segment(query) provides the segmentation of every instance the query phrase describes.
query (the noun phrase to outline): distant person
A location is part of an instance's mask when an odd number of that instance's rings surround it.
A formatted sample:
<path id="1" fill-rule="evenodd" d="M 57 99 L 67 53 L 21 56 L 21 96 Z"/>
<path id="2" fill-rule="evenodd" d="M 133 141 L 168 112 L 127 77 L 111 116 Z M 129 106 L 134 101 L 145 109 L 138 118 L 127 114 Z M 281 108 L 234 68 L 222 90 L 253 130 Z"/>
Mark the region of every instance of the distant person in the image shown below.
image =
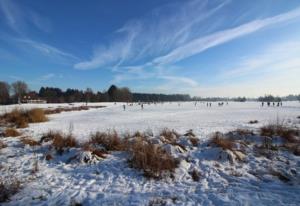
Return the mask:
<path id="1" fill-rule="evenodd" d="M 280 102 L 278 102 L 277 105 L 278 108 L 280 106 Z"/>
<path id="2" fill-rule="evenodd" d="M 270 106 L 270 102 L 267 102 L 267 106 L 269 107 Z"/>
<path id="3" fill-rule="evenodd" d="M 207 105 L 208 108 L 209 104 L 208 101 L 206 105 Z"/>
<path id="4" fill-rule="evenodd" d="M 211 108 L 212 104 L 212 103 L 209 104 Z"/>
<path id="5" fill-rule="evenodd" d="M 143 111 L 144 108 L 143 104 L 141 104 L 141 108 Z"/>
<path id="6" fill-rule="evenodd" d="M 125 111 L 126 107 L 124 103 L 123 107 L 123 111 Z"/>
<path id="7" fill-rule="evenodd" d="M 282 104 L 282 100 L 280 103 L 280 106 L 282 106 L 283 102 Z"/>
<path id="8" fill-rule="evenodd" d="M 264 102 L 262 102 L 262 107 L 264 107 Z"/>
<path id="9" fill-rule="evenodd" d="M 273 106 L 275 106 L 275 102 L 273 102 Z"/>

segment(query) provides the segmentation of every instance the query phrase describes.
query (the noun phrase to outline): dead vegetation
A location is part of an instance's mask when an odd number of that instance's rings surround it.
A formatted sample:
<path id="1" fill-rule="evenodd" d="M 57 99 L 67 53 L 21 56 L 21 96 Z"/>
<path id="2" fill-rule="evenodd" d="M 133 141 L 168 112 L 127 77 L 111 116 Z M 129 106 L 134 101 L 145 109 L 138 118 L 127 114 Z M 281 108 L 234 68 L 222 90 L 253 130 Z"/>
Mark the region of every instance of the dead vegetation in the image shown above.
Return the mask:
<path id="1" fill-rule="evenodd" d="M 48 121 L 48 119 L 45 114 L 44 110 L 36 108 L 34 109 L 27 110 L 15 109 L 10 112 L 3 115 L 2 115 L 1 119 L 2 117 L 6 123 L 17 127 L 18 128 L 24 128 L 28 127 L 28 124 L 31 123 L 35 123 Z"/>
<path id="2" fill-rule="evenodd" d="M 45 110 L 45 114 L 49 115 L 52 114 L 57 114 L 63 112 L 80 111 L 84 110 L 88 110 L 92 108 L 98 109 L 96 108 L 102 108 L 106 106 L 78 106 L 76 107 L 62 107 L 53 109 L 49 109 Z"/>
<path id="3" fill-rule="evenodd" d="M 233 150 L 234 144 L 234 140 L 232 140 L 228 138 L 226 138 L 223 134 L 219 132 L 215 132 L 212 136 L 212 140 L 211 142 L 217 146 L 220 147 L 225 150 Z"/>
<path id="4" fill-rule="evenodd" d="M 270 125 L 263 126 L 260 130 L 260 135 L 262 136 L 273 137 L 277 136 L 281 137 L 287 142 L 291 143 L 295 143 L 299 142 L 298 138 L 300 134 L 300 132 L 298 128 L 292 128 L 283 124 L 268 124 Z"/>
<path id="5" fill-rule="evenodd" d="M 40 146 L 41 145 L 40 142 L 37 141 L 29 137 L 24 137 L 20 140 L 24 145 L 35 146 Z"/>
<path id="6" fill-rule="evenodd" d="M 20 189 L 20 181 L 15 178 L 11 178 L 7 179 L 7 177 L 5 180 L 1 178 L 0 181 L 0 203 L 3 202 L 9 201 L 10 197 L 17 193 Z"/>
<path id="7" fill-rule="evenodd" d="M 130 146 L 129 151 L 131 155 L 129 162 L 132 167 L 139 169 L 141 169 L 146 177 L 157 178 L 161 178 L 166 175 L 167 176 L 171 176 L 177 166 L 178 168 L 179 161 L 162 149 L 159 145 L 155 145 L 145 141 L 139 138 Z"/>
<path id="8" fill-rule="evenodd" d="M 40 142 L 47 142 L 52 141 L 52 145 L 54 148 L 58 153 L 58 154 L 62 154 L 63 153 L 65 149 L 71 148 L 79 146 L 78 142 L 76 140 L 72 135 L 73 134 L 64 134 L 60 132 L 56 131 L 49 131 L 49 132 L 44 134 L 41 139 Z"/>
<path id="9" fill-rule="evenodd" d="M 165 143 L 174 144 L 176 142 L 180 135 L 174 130 L 170 130 L 170 129 L 165 128 L 160 132 L 160 136 L 164 138 L 163 141 Z"/>
<path id="10" fill-rule="evenodd" d="M 16 137 L 21 135 L 20 131 L 19 133 L 15 128 L 6 128 L 4 132 L 4 136 L 7 137 Z"/>
<path id="11" fill-rule="evenodd" d="M 123 142 L 116 131 L 111 131 L 113 132 L 106 132 L 108 133 L 102 132 L 96 132 L 96 133 L 91 135 L 89 143 L 92 144 L 96 144 L 101 145 L 108 151 L 117 151 L 124 150 L 125 148 L 124 142 Z"/>

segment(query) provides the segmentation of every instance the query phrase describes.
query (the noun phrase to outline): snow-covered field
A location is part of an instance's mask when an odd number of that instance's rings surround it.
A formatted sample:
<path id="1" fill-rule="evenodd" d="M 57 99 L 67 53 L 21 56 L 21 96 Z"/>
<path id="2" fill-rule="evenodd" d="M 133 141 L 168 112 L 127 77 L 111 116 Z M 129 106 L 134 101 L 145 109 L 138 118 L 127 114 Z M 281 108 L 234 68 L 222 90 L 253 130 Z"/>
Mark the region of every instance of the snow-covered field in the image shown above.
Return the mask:
<path id="1" fill-rule="evenodd" d="M 143 177 L 141 172 L 128 166 L 126 152 L 113 152 L 105 159 L 93 164 L 68 164 L 61 160 L 49 161 L 44 160 L 45 148 L 23 146 L 17 138 L 0 138 L 9 146 L 0 150 L 0 177 L 14 176 L 23 181 L 24 185 L 21 190 L 3 205 L 69 205 L 76 202 L 86 205 L 148 205 L 152 203 L 171 205 L 300 205 L 300 157 L 285 151 L 278 151 L 272 159 L 261 156 L 257 156 L 250 152 L 246 154 L 245 161 L 241 162 L 228 160 L 224 155 L 233 155 L 218 148 L 207 147 L 208 138 L 213 131 L 227 132 L 240 128 L 255 130 L 264 125 L 280 121 L 284 121 L 291 125 L 300 126 L 300 102 L 283 102 L 283 107 L 261 107 L 261 103 L 253 102 L 240 103 L 232 102 L 220 107 L 215 102 L 210 108 L 203 103 L 181 102 L 183 103 L 145 104 L 143 111 L 140 105 L 127 106 L 124 112 L 122 103 L 92 103 L 88 105 L 102 105 L 107 107 L 85 111 L 64 112 L 59 114 L 49 115 L 49 122 L 30 124 L 29 128 L 21 129 L 24 135 L 39 140 L 42 134 L 50 130 L 58 130 L 66 133 L 71 132 L 80 141 L 86 141 L 92 132 L 114 130 L 121 134 L 126 132 L 145 131 L 152 131 L 156 137 L 163 128 L 173 129 L 182 134 L 191 129 L 201 141 L 197 148 L 186 142 L 189 149 L 183 154 L 171 147 L 171 154 L 182 158 L 180 165 L 176 170 L 174 179 L 153 180 Z M 270 168 L 283 172 L 292 181 L 284 182 L 269 174 Z M 21 105 L 22 108 L 54 108 L 60 106 L 70 106 L 59 104 L 45 104 L 35 105 Z M 190 172 L 193 168 L 200 172 L 200 179 L 197 183 L 191 179 Z M 39 170 L 35 175 L 30 175 L 30 169 L 37 159 L 39 163 Z M 0 113 L 7 112 L 18 106 L 0 106 Z M 258 120 L 258 124 L 249 124 L 249 120 Z M 70 155 L 77 152 L 71 150 Z M 77 103 L 73 105 L 82 105 L 82 103 Z M 244 151 L 250 151 L 249 147 Z"/>
<path id="2" fill-rule="evenodd" d="M 127 106 L 124 112 L 121 103 L 116 104 L 110 103 L 99 103 L 89 105 L 103 105 L 107 108 L 96 109 L 92 109 L 88 111 L 70 112 L 52 115 L 49 122 L 37 124 L 32 124 L 29 129 L 25 129 L 34 136 L 38 136 L 49 130 L 60 130 L 65 132 L 69 131 L 70 126 L 73 127 L 75 136 L 82 140 L 86 138 L 91 132 L 98 131 L 105 131 L 112 129 L 122 133 L 128 131 L 130 132 L 152 130 L 155 134 L 164 128 L 174 129 L 182 134 L 191 128 L 199 137 L 205 137 L 212 132 L 219 131 L 224 132 L 239 128 L 257 128 L 268 123 L 273 123 L 277 121 L 299 121 L 296 117 L 300 115 L 300 102 L 285 102 L 282 107 L 261 107 L 260 103 L 254 102 L 240 103 L 232 102 L 222 107 L 217 106 L 217 103 L 213 103 L 212 107 L 207 107 L 205 103 L 199 103 L 195 106 L 191 101 L 184 103 L 171 103 L 144 105 L 143 111 L 139 105 Z M 51 105 L 23 105 L 28 108 L 41 107 L 57 107 L 58 105 L 53 104 Z M 247 123 L 251 120 L 259 120 L 258 124 L 251 125 Z M 76 105 L 82 105 L 79 103 Z"/>

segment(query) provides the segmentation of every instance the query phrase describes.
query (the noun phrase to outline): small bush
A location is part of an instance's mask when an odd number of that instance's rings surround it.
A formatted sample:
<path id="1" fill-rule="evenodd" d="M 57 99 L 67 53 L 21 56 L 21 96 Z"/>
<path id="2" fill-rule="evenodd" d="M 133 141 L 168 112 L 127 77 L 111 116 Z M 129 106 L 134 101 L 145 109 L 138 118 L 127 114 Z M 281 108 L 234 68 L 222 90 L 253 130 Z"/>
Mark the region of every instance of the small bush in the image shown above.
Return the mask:
<path id="1" fill-rule="evenodd" d="M 107 151 L 117 151 L 124 150 L 124 146 L 123 142 L 119 136 L 118 135 L 116 131 L 112 131 L 114 132 L 103 133 L 105 132 L 96 132 L 96 133 L 91 135 L 89 143 L 96 144 L 102 145 Z"/>
<path id="2" fill-rule="evenodd" d="M 160 136 L 163 136 L 165 138 L 166 142 L 166 143 L 170 143 L 171 144 L 175 143 L 177 139 L 178 139 L 180 135 L 174 130 L 170 130 L 166 128 L 165 128 L 161 131 Z"/>
<path id="3" fill-rule="evenodd" d="M 24 113 L 27 115 L 28 121 L 30 123 L 35 123 L 48 121 L 48 118 L 47 118 L 43 109 L 35 108 L 36 109 L 32 109 Z"/>
<path id="4" fill-rule="evenodd" d="M 15 128 L 7 128 L 4 133 L 4 136 L 7 137 L 16 137 L 21 135 L 20 131 L 19 133 Z"/>
<path id="5" fill-rule="evenodd" d="M 258 120 L 251 120 L 250 119 L 249 124 L 257 124 L 258 122 Z"/>
<path id="6" fill-rule="evenodd" d="M 156 178 L 160 178 L 164 176 L 165 175 L 172 175 L 172 174 L 177 166 L 178 168 L 179 161 L 166 152 L 158 145 L 151 144 L 148 142 L 143 141 L 141 138 L 135 141 L 131 146 L 129 150 L 130 154 L 131 154 L 131 158 L 129 161 L 131 165 L 135 168 L 143 170 L 145 176 L 147 177 Z"/>
<path id="7" fill-rule="evenodd" d="M 44 122 L 48 120 L 43 109 L 39 109 L 35 108 L 36 109 L 26 110 L 15 109 L 10 112 L 3 115 L 2 118 L 5 119 L 5 122 L 15 125 L 18 128 L 23 128 L 28 127 L 28 124 L 31 123 Z"/>
<path id="8" fill-rule="evenodd" d="M 62 154 L 66 148 L 78 147 L 78 144 L 75 138 L 71 135 L 62 135 L 60 136 L 56 136 L 53 140 L 52 144 L 56 150 L 57 150 L 59 154 Z"/>
<path id="9" fill-rule="evenodd" d="M 79 145 L 75 138 L 70 134 L 68 134 L 66 135 L 60 132 L 56 131 L 49 131 L 49 132 L 44 134 L 41 138 L 40 142 L 47 142 L 52 141 L 52 145 L 59 154 L 61 154 L 63 153 L 65 149 L 70 148 L 76 147 Z"/>
<path id="10" fill-rule="evenodd" d="M 12 196 L 17 193 L 20 189 L 20 181 L 19 181 L 16 179 L 12 178 L 12 179 L 7 180 L 0 179 L 0 202 L 4 202 L 9 200 L 11 196 Z"/>
<path id="11" fill-rule="evenodd" d="M 265 126 L 260 129 L 260 135 L 263 136 L 273 137 L 274 136 L 279 136 L 283 138 L 288 142 L 292 142 L 294 143 L 298 142 L 296 137 L 300 134 L 299 130 L 295 128 L 291 128 L 287 126 L 279 124 L 271 124 Z"/>
<path id="12" fill-rule="evenodd" d="M 28 137 L 23 137 L 25 138 L 21 138 L 21 142 L 25 145 L 34 146 L 38 146 L 41 144 L 39 142 L 33 139 Z"/>
<path id="13" fill-rule="evenodd" d="M 53 141 L 55 138 L 62 138 L 62 134 L 60 132 L 56 131 L 50 131 L 42 135 L 41 140 L 40 138 L 40 143 L 45 142 Z"/>
<path id="14" fill-rule="evenodd" d="M 220 147 L 225 150 L 227 149 L 229 150 L 233 150 L 234 145 L 234 141 L 230 139 L 225 138 L 224 135 L 219 132 L 217 132 L 213 134 L 212 139 L 212 143 L 219 147 Z"/>

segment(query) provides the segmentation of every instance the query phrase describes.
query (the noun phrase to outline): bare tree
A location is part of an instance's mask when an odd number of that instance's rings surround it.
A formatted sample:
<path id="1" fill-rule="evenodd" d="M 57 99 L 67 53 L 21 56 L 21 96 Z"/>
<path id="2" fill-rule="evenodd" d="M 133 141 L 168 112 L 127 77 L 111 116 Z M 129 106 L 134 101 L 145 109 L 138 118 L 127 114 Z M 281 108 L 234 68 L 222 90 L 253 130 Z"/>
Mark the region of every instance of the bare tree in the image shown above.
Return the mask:
<path id="1" fill-rule="evenodd" d="M 9 95 L 10 85 L 6 82 L 0 82 L 0 104 L 8 104 L 10 99 L 10 93 Z"/>
<path id="2" fill-rule="evenodd" d="M 15 96 L 18 100 L 18 103 L 21 103 L 21 99 L 28 91 L 28 87 L 26 83 L 22 81 L 16 81 L 18 82 L 14 82 L 12 85 L 13 91 L 15 95 Z"/>

